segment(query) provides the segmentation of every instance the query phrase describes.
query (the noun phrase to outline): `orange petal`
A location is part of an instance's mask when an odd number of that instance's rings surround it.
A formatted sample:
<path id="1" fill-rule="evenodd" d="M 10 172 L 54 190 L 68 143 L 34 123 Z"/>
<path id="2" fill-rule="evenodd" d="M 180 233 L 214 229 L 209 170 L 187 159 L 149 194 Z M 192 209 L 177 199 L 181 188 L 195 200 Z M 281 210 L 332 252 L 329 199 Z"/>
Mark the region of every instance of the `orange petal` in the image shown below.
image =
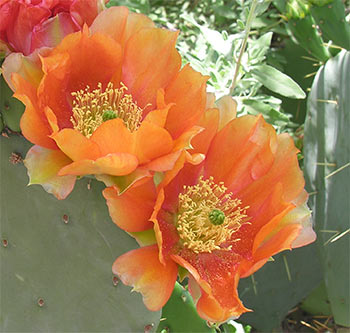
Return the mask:
<path id="1" fill-rule="evenodd" d="M 119 6 L 121 7 L 112 7 L 108 9 L 101 12 L 96 18 L 90 28 L 90 29 L 93 34 L 97 32 L 103 33 L 108 35 L 121 45 L 124 46 L 125 42 L 134 34 L 140 30 L 146 28 L 153 28 L 154 24 L 151 19 L 144 15 L 140 14 L 132 13 L 125 7 Z"/>
<path id="2" fill-rule="evenodd" d="M 71 107 L 73 98 L 71 93 L 84 89 L 89 86 L 91 90 L 97 88 L 98 83 L 102 83 L 103 87 L 117 74 L 121 72 L 121 63 L 122 59 L 121 48 L 113 39 L 106 35 L 96 34 L 89 36 L 87 31 L 67 35 L 59 45 L 46 57 L 42 57 L 43 68 L 45 72 L 38 91 L 38 95 L 41 102 L 50 107 L 57 116 L 59 127 L 62 128 L 73 127 L 70 118 L 72 114 Z M 102 71 L 100 65 L 104 64 Z"/>
<path id="3" fill-rule="evenodd" d="M 181 58 L 175 47 L 176 40 L 178 33 L 156 28 L 141 29 L 131 37 L 126 44 L 125 49 L 123 68 L 122 81 L 128 87 L 131 94 L 140 107 L 144 108 L 147 104 L 151 104 L 155 109 L 157 92 L 159 88 L 164 88 L 172 79 L 180 69 L 181 65 Z"/>
<path id="4" fill-rule="evenodd" d="M 91 140 L 87 139 L 83 134 L 73 129 L 67 128 L 55 133 L 53 133 L 51 137 L 55 140 L 59 148 L 68 156 L 74 161 L 85 160 L 85 159 L 94 160 L 101 156 L 100 151 L 96 143 Z"/>
<path id="5" fill-rule="evenodd" d="M 3 76 L 10 87 L 14 92 L 15 88 L 12 82 L 11 76 L 13 73 L 17 73 L 28 82 L 35 88 L 37 88 L 43 75 L 41 68 L 41 61 L 37 54 L 44 54 L 48 50 L 41 49 L 37 50 L 30 55 L 25 57 L 22 53 L 12 53 L 5 58 L 2 68 Z"/>
<path id="6" fill-rule="evenodd" d="M 205 110 L 206 104 L 206 82 L 209 77 L 201 75 L 200 73 L 195 71 L 188 65 L 186 65 L 181 70 L 173 81 L 165 88 L 165 99 L 166 103 L 176 103 L 169 111 L 166 126 L 171 135 L 175 138 L 181 135 L 184 131 L 197 123 Z"/>
<path id="7" fill-rule="evenodd" d="M 240 258 L 228 252 L 221 251 L 217 256 L 215 252 L 211 253 L 204 253 L 197 255 L 189 252 L 185 252 L 180 255 L 172 255 L 171 258 L 176 262 L 188 270 L 201 289 L 201 296 L 198 301 L 197 306 L 197 310 L 200 316 L 204 319 L 215 322 L 223 322 L 232 317 L 237 317 L 250 310 L 244 307 L 238 296 L 237 288 L 239 280 L 239 275 L 237 270 L 238 266 L 237 264 Z"/>
<path id="8" fill-rule="evenodd" d="M 124 124 L 122 119 L 116 119 L 107 121 L 100 125 L 90 138 L 91 141 L 98 145 L 102 157 L 103 156 L 110 153 L 117 153 L 122 152 L 129 153 L 133 153 L 133 148 L 135 144 L 135 136 L 128 130 Z"/>
<path id="9" fill-rule="evenodd" d="M 57 149 L 55 142 L 48 136 L 51 134 L 51 130 L 45 115 L 43 111 L 39 108 L 35 88 L 29 83 L 16 73 L 14 73 L 12 77 L 12 81 L 15 87 L 16 92 L 14 96 L 23 102 L 27 106 L 20 122 L 20 126 L 23 134 L 30 142 L 34 143 L 46 148 L 51 149 Z"/>
<path id="10" fill-rule="evenodd" d="M 193 150 L 191 150 L 191 153 L 197 152 L 206 154 L 209 148 L 211 142 L 218 129 L 219 117 L 219 113 L 218 109 L 207 109 L 198 123 L 198 126 L 202 127 L 204 130 L 192 139 L 191 144 L 193 146 Z"/>
<path id="11" fill-rule="evenodd" d="M 156 245 L 141 248 L 129 252 L 119 257 L 114 263 L 112 269 L 114 274 L 118 275 L 124 284 L 132 286 L 134 290 L 142 293 L 144 302 L 147 308 L 152 311 L 158 311 L 163 307 L 170 297 L 176 281 L 177 273 L 177 266 L 173 261 L 167 260 L 164 265 L 160 263 L 158 257 L 158 249 Z"/>
<path id="12" fill-rule="evenodd" d="M 137 156 L 140 164 L 150 163 L 154 158 L 160 157 L 167 154 L 171 152 L 173 147 L 173 141 L 169 133 L 164 129 L 149 122 L 144 120 L 138 130 L 132 133 L 135 137 L 135 145 L 133 153 Z"/>
<path id="13" fill-rule="evenodd" d="M 134 171 L 138 164 L 137 158 L 135 156 L 125 153 L 117 153 L 113 154 L 109 154 L 94 161 L 92 160 L 80 160 L 72 163 L 66 166 L 60 170 L 59 175 L 83 175 L 92 174 L 96 175 L 101 174 L 107 174 L 117 176 L 123 176 L 128 174 Z"/>
<path id="14" fill-rule="evenodd" d="M 109 213 L 114 223 L 127 232 L 137 232 L 152 229 L 153 223 L 149 221 L 152 214 L 156 198 L 156 192 L 154 183 L 152 177 L 150 180 L 138 186 L 134 186 L 120 195 L 115 187 L 108 187 L 103 191 L 103 195 L 107 201 L 107 205 L 109 209 Z"/>
<path id="15" fill-rule="evenodd" d="M 282 197 L 285 202 L 291 202 L 297 198 L 303 191 L 304 185 L 304 180 L 303 175 L 299 167 L 297 156 L 297 150 L 292 139 L 289 135 L 282 134 L 277 137 L 278 148 L 275 154 L 273 162 L 267 173 L 253 182 L 238 194 L 242 201 L 249 203 L 251 211 L 258 211 L 262 203 L 265 199 L 271 193 L 274 188 L 274 184 L 280 183 L 282 187 Z"/>
<path id="16" fill-rule="evenodd" d="M 179 158 L 181 154 L 180 150 L 177 151 L 166 155 L 165 155 L 155 159 L 149 163 L 144 165 L 144 167 L 152 171 L 161 172 L 172 170 L 174 167 L 176 162 Z"/>
<path id="17" fill-rule="evenodd" d="M 215 103 L 218 108 L 220 112 L 220 116 L 219 129 L 220 130 L 236 117 L 237 111 L 237 102 L 230 96 L 223 96 L 217 101 Z"/>
<path id="18" fill-rule="evenodd" d="M 157 92 L 157 105 L 158 109 L 153 110 L 148 113 L 144 119 L 144 120 L 149 122 L 160 127 L 164 127 L 165 125 L 169 109 L 174 105 L 172 104 L 165 105 L 164 100 L 164 90 L 163 92 L 160 88 Z"/>
<path id="19" fill-rule="evenodd" d="M 30 180 L 29 184 L 41 184 L 48 193 L 51 193 L 59 199 L 65 199 L 73 189 L 76 177 L 74 176 L 65 176 L 61 177 L 57 175 L 58 171 L 63 167 L 71 162 L 71 160 L 59 150 L 52 150 L 37 146 L 33 146 L 28 152 L 24 161 L 25 166 L 28 170 L 28 175 Z"/>

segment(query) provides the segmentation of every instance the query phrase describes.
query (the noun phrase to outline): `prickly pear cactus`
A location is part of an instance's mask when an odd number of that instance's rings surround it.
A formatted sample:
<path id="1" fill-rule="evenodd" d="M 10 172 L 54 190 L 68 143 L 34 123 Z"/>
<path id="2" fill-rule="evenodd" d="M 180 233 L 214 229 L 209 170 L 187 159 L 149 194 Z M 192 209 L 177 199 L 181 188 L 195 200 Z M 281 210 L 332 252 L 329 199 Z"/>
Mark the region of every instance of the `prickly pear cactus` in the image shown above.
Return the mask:
<path id="1" fill-rule="evenodd" d="M 16 132 L 20 131 L 19 121 L 24 111 L 24 105 L 20 101 L 13 97 L 13 91 L 9 87 L 5 81 L 2 75 L 0 75 L 0 125 L 1 131 L 5 125 L 11 130 Z"/>
<path id="2" fill-rule="evenodd" d="M 308 246 L 284 252 L 274 256 L 274 261 L 266 263 L 263 267 L 252 276 L 240 280 L 239 285 L 239 294 L 245 306 L 255 311 L 246 313 L 241 316 L 239 321 L 250 325 L 262 332 L 282 331 L 279 325 L 290 309 L 294 307 L 300 302 L 321 282 L 322 276 L 322 270 L 318 256 L 317 247 L 314 243 Z"/>
<path id="3" fill-rule="evenodd" d="M 318 241 L 323 267 L 325 283 L 332 310 L 336 323 L 341 325 L 350 326 L 350 288 L 349 283 L 350 261 L 350 207 L 349 203 L 350 193 L 350 143 L 349 139 L 350 117 L 350 53 L 343 50 L 338 55 L 327 62 L 317 73 L 308 100 L 308 111 L 305 126 L 304 152 L 305 160 L 305 172 L 308 189 L 311 193 L 310 204 L 314 212 Z"/>
<path id="4" fill-rule="evenodd" d="M 39 186 L 26 186 L 28 180 L 25 167 L 21 162 L 20 155 L 24 156 L 30 146 L 21 136 L 10 136 L 10 138 L 0 137 L 1 151 L 1 213 L 0 248 L 1 268 L 0 287 L 1 293 L 0 332 L 149 332 L 155 330 L 160 318 L 160 312 L 148 312 L 139 293 L 133 293 L 112 275 L 111 268 L 114 260 L 120 255 L 130 249 L 138 247 L 135 241 L 111 222 L 105 202 L 101 196 L 102 184 L 95 181 L 79 180 L 72 194 L 65 201 L 59 201 L 47 193 Z"/>
<path id="5" fill-rule="evenodd" d="M 313 16 L 318 26 L 321 31 L 323 36 L 325 40 L 330 40 L 336 45 L 347 49 L 348 51 L 350 48 L 350 24 L 346 22 L 345 13 L 345 9 L 344 4 L 342 0 L 309 0 L 312 5 L 310 9 Z"/>

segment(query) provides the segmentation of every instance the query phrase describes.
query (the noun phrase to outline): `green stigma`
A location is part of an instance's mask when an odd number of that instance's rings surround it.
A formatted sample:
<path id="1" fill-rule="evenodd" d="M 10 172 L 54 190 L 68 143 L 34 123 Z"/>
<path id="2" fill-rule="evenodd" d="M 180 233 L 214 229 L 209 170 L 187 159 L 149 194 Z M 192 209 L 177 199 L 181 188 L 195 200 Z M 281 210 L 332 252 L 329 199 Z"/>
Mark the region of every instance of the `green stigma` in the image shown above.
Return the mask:
<path id="1" fill-rule="evenodd" d="M 219 225 L 223 224 L 223 223 L 225 219 L 225 213 L 218 209 L 213 209 L 209 214 L 209 218 L 210 222 L 214 225 Z"/>
<path id="2" fill-rule="evenodd" d="M 113 119 L 117 118 L 117 114 L 112 110 L 108 110 L 103 113 L 102 118 L 103 122 Z"/>

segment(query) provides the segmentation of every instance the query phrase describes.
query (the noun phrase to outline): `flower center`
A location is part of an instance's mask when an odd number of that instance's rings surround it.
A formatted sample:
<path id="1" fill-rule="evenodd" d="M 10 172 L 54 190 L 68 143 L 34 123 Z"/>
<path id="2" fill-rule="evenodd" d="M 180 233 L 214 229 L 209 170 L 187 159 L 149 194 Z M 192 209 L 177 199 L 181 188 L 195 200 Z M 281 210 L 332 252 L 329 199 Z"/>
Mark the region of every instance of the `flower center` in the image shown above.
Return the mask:
<path id="1" fill-rule="evenodd" d="M 227 189 L 221 181 L 218 185 L 214 182 L 213 177 L 205 180 L 201 177 L 196 185 L 190 186 L 184 186 L 184 190 L 179 196 L 179 204 L 177 224 L 176 227 L 184 246 L 196 253 L 211 252 L 214 250 L 231 250 L 232 245 L 226 246 L 221 246 L 225 243 L 232 240 L 232 236 L 240 228 L 242 224 L 247 223 L 247 218 L 246 211 L 249 207 L 241 208 L 241 200 L 232 198 L 233 193 L 227 193 Z M 233 241 L 238 241 L 238 238 Z"/>
<path id="2" fill-rule="evenodd" d="M 89 85 L 83 90 L 72 92 L 72 96 L 74 97 L 73 104 L 71 121 L 74 128 L 80 132 L 85 136 L 89 138 L 98 127 L 105 121 L 116 118 L 121 118 L 128 129 L 132 132 L 138 129 L 141 123 L 143 109 L 138 106 L 135 101 L 134 103 L 131 95 L 125 94 L 127 88 L 122 82 L 120 88 L 117 89 L 113 87 L 113 83 L 109 82 L 105 90 L 102 89 L 102 84 L 98 82 L 98 88 L 91 91 Z"/>

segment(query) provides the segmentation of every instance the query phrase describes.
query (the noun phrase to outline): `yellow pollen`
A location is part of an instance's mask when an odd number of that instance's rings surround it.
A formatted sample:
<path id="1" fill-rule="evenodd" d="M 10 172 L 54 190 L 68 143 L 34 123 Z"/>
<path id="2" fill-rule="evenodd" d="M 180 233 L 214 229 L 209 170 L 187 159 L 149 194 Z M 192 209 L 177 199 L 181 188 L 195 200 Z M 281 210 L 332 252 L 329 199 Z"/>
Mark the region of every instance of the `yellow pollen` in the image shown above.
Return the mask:
<path id="1" fill-rule="evenodd" d="M 71 93 L 74 98 L 73 103 L 71 120 L 73 127 L 85 136 L 89 138 L 93 133 L 104 121 L 103 115 L 107 112 L 115 112 L 115 118 L 121 118 L 124 122 L 127 128 L 132 132 L 138 129 L 141 123 L 143 109 L 138 106 L 135 101 L 134 103 L 131 95 L 125 94 L 127 88 L 122 82 L 120 88 L 114 88 L 112 82 L 109 82 L 105 90 L 102 89 L 102 84 L 98 82 L 98 88 L 91 91 L 89 85 L 83 90 Z"/>
<path id="2" fill-rule="evenodd" d="M 201 177 L 196 185 L 190 186 L 184 186 L 184 190 L 179 196 L 179 207 L 176 227 L 184 246 L 196 253 L 211 252 L 215 250 L 231 250 L 232 245 L 220 247 L 228 241 L 232 241 L 232 235 L 239 230 L 242 224 L 247 223 L 247 218 L 246 211 L 249 207 L 240 208 L 241 200 L 232 198 L 232 193 L 227 193 L 227 189 L 222 181 L 218 184 L 215 183 L 213 177 L 205 180 Z M 225 217 L 222 224 L 215 225 L 210 220 L 209 216 L 213 210 L 222 212 Z M 238 238 L 233 241 L 238 241 Z"/>

